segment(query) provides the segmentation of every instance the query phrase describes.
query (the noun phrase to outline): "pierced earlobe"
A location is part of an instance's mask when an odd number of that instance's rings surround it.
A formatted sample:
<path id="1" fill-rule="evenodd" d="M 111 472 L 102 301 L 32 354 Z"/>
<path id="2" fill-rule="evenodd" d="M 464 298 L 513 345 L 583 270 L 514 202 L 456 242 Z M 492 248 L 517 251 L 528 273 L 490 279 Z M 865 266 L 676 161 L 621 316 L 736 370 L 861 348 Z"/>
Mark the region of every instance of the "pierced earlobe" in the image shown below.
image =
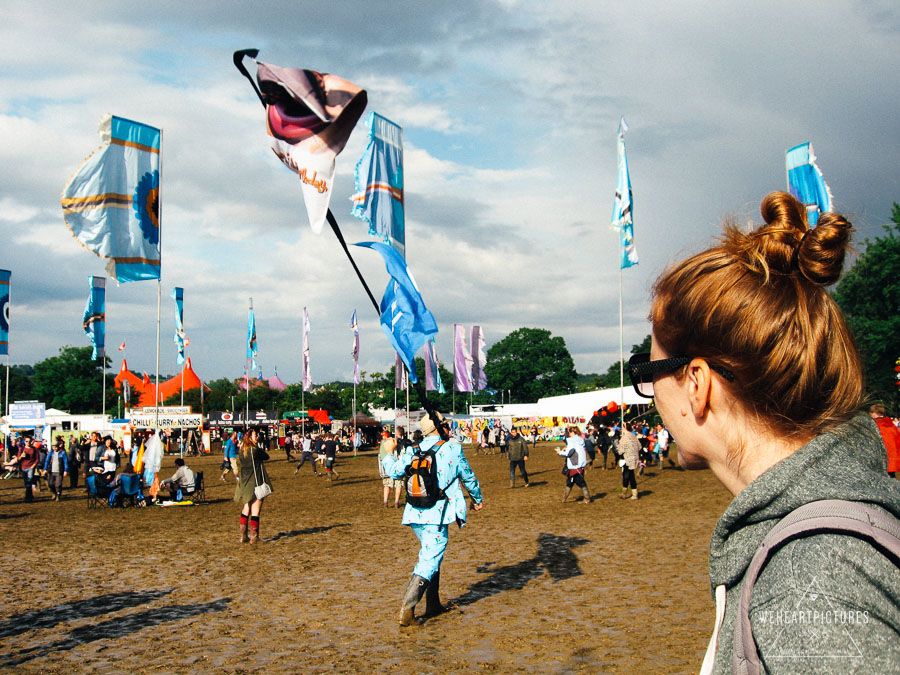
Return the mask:
<path id="1" fill-rule="evenodd" d="M 681 409 L 680 412 L 682 416 L 687 416 L 688 412 L 686 409 Z"/>

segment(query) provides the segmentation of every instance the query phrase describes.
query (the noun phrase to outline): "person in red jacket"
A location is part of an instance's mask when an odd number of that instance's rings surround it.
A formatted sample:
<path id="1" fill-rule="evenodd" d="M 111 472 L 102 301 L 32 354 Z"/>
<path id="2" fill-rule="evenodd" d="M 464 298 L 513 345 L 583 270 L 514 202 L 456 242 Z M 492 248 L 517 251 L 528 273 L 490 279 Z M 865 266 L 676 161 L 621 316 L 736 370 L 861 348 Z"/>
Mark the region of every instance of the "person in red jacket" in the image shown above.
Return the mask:
<path id="1" fill-rule="evenodd" d="M 887 418 L 885 405 L 879 404 L 875 404 L 870 407 L 870 415 L 874 420 L 881 434 L 887 453 L 887 472 L 891 477 L 895 477 L 895 472 L 900 471 L 900 431 L 889 416 Z"/>

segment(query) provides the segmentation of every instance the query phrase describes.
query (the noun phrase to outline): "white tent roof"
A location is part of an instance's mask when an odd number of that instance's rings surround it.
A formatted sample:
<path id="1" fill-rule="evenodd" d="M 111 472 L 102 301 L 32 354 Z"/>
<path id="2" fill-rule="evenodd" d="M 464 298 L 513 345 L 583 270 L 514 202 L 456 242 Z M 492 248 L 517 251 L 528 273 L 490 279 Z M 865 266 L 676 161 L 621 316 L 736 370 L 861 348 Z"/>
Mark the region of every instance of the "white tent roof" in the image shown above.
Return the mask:
<path id="1" fill-rule="evenodd" d="M 537 404 L 539 415 L 544 417 L 557 416 L 583 416 L 589 419 L 595 410 L 596 411 L 614 401 L 620 406 L 623 405 L 621 388 L 613 388 L 552 397 L 540 398 Z M 624 405 L 630 405 L 639 404 L 646 405 L 650 403 L 650 399 L 643 398 L 637 395 L 632 386 L 628 385 L 624 390 Z"/>

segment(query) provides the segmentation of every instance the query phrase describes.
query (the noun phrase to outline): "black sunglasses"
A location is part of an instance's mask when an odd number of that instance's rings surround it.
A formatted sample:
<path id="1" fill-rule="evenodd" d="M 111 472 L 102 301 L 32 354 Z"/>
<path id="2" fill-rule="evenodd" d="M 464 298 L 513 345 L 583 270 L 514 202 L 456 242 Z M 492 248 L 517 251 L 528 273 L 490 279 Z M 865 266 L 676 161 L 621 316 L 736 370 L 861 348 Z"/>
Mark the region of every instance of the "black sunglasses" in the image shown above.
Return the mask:
<path id="1" fill-rule="evenodd" d="M 690 363 L 695 357 L 682 356 L 656 360 L 650 360 L 650 353 L 635 354 L 629 359 L 628 370 L 634 390 L 640 397 L 649 398 L 654 398 L 653 379 L 655 374 L 672 372 Z M 707 361 L 709 367 L 730 382 L 734 381 L 733 373 L 720 365 Z"/>

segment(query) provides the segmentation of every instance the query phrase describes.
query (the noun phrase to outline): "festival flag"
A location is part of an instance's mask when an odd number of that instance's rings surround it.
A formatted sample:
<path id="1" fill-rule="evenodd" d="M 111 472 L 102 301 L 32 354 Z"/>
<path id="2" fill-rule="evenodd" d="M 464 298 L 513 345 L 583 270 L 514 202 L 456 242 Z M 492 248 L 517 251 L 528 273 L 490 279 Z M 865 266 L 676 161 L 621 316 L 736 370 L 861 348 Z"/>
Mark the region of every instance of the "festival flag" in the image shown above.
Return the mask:
<path id="1" fill-rule="evenodd" d="M 125 349 L 126 342 L 124 339 L 123 341 L 119 347 L 118 346 L 118 351 L 124 351 Z"/>
<path id="2" fill-rule="evenodd" d="M 359 349 L 360 345 L 359 338 L 359 331 L 356 308 L 354 309 L 350 319 L 350 328 L 353 333 L 353 342 L 351 355 L 354 363 L 353 374 L 353 380 L 355 385 L 359 385 L 361 382 L 360 372 L 358 358 L 359 360 Z"/>
<path id="3" fill-rule="evenodd" d="M 402 127 L 374 112 L 370 112 L 365 122 L 369 130 L 369 143 L 355 169 L 355 181 L 356 193 L 350 198 L 353 202 L 352 214 L 368 223 L 370 235 L 377 236 L 390 245 L 405 259 L 405 218 L 404 209 Z"/>
<path id="4" fill-rule="evenodd" d="M 246 353 L 246 358 L 251 364 L 251 370 L 256 370 L 257 366 L 256 359 L 258 355 L 258 349 L 256 327 L 252 298 L 250 298 L 250 302 L 248 318 L 247 344 Z"/>
<path id="5" fill-rule="evenodd" d="M 312 391 L 312 382 L 310 370 L 310 348 L 309 341 L 310 323 L 307 308 L 303 307 L 302 356 L 302 387 L 304 392 Z"/>
<path id="6" fill-rule="evenodd" d="M 786 151 L 786 166 L 789 192 L 806 206 L 809 227 L 813 228 L 817 223 L 819 215 L 832 209 L 832 195 L 816 162 L 816 157 L 811 143 L 804 143 Z"/>
<path id="7" fill-rule="evenodd" d="M 472 391 L 471 374 L 473 359 L 466 345 L 465 330 L 463 324 L 454 324 L 454 390 L 460 392 L 468 392 Z"/>
<path id="8" fill-rule="evenodd" d="M 426 390 L 436 390 L 441 394 L 445 394 L 445 389 L 440 374 L 440 363 L 437 356 L 435 339 L 432 336 L 425 346 L 426 384 Z"/>
<path id="9" fill-rule="evenodd" d="M 625 269 L 639 263 L 639 257 L 633 239 L 632 200 L 632 191 L 625 147 L 624 135 L 629 130 L 623 116 L 620 120 L 617 141 L 617 155 L 618 169 L 617 182 L 614 206 L 612 216 L 612 228 L 618 230 L 620 234 L 621 252 L 620 269 Z"/>
<path id="10" fill-rule="evenodd" d="M 92 359 L 105 358 L 105 277 L 90 276 L 89 281 L 90 292 L 83 315 L 83 326 L 85 334 L 90 338 L 93 346 Z"/>
<path id="11" fill-rule="evenodd" d="M 373 249 L 380 253 L 384 260 L 390 279 L 380 304 L 381 324 L 393 347 L 397 351 L 407 368 L 411 382 L 417 382 L 414 359 L 416 353 L 429 338 L 438 332 L 436 321 L 425 305 L 411 273 L 402 257 L 395 249 L 380 242 L 361 242 L 354 245 Z"/>
<path id="12" fill-rule="evenodd" d="M 126 408 L 130 407 L 131 395 L 131 384 L 127 379 L 123 379 L 123 397 L 125 404 Z"/>
<path id="13" fill-rule="evenodd" d="M 395 377 L 394 388 L 398 390 L 404 390 L 408 387 L 407 380 L 407 372 L 401 357 L 399 353 L 395 353 Z"/>
<path id="14" fill-rule="evenodd" d="M 471 385 L 472 389 L 476 391 L 484 390 L 487 385 L 487 379 L 484 369 L 486 360 L 485 347 L 485 340 L 480 326 L 473 326 L 471 333 L 471 352 L 472 356 Z"/>
<path id="15" fill-rule="evenodd" d="M 142 473 L 143 463 L 143 459 L 145 451 L 145 446 L 143 440 L 140 444 L 139 448 L 135 447 L 136 448 L 132 455 L 132 462 L 135 473 L 140 474 Z"/>
<path id="16" fill-rule="evenodd" d="M 367 93 L 356 85 L 334 75 L 304 69 L 281 67 L 256 60 L 258 88 L 241 64 L 244 56 L 256 57 L 258 50 L 245 50 L 234 53 L 234 63 L 247 76 L 266 108 L 267 130 L 272 139 L 272 148 L 277 157 L 290 169 L 299 176 L 310 225 L 315 233 L 319 233 L 323 227 L 331 198 L 335 168 L 335 158 L 343 149 L 367 103 Z"/>
<path id="17" fill-rule="evenodd" d="M 109 259 L 107 270 L 119 283 L 160 278 L 161 260 L 159 241 L 159 177 L 161 134 L 159 129 L 108 114 L 101 120 L 99 130 L 103 145 L 85 160 L 64 188 L 61 201 L 65 222 L 76 238 L 88 249 L 100 257 Z"/>
<path id="18" fill-rule="evenodd" d="M 9 355 L 9 329 L 10 307 L 10 291 L 11 271 L 7 270 L 0 270 L 0 355 Z"/>
<path id="19" fill-rule="evenodd" d="M 145 387 L 150 385 L 151 381 L 149 376 L 146 372 L 142 372 L 142 383 Z"/>
<path id="20" fill-rule="evenodd" d="M 185 348 L 186 342 L 183 321 L 183 288 L 179 287 L 174 287 L 171 296 L 175 302 L 175 312 L 174 316 L 175 324 L 174 342 L 177 346 L 177 354 L 176 363 L 180 365 L 185 361 Z"/>

